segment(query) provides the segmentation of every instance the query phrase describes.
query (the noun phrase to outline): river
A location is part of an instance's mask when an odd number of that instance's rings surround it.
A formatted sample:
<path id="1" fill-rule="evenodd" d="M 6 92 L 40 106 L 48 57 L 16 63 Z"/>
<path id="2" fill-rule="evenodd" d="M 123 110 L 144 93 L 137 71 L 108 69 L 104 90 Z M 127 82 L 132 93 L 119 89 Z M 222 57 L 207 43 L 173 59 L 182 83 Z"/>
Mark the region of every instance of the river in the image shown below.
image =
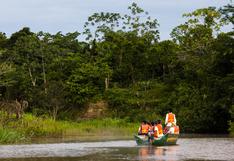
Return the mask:
<path id="1" fill-rule="evenodd" d="M 37 144 L 15 145 L 0 145 L 0 161 L 118 161 L 122 160 L 127 161 L 177 161 L 181 160 L 188 161 L 216 160 L 220 160 L 227 161 L 227 160 L 234 161 L 234 138 L 179 138 L 178 145 L 172 146 L 155 147 L 153 146 L 137 146 L 134 140 L 101 141 L 93 142 L 79 142 L 57 143 Z"/>

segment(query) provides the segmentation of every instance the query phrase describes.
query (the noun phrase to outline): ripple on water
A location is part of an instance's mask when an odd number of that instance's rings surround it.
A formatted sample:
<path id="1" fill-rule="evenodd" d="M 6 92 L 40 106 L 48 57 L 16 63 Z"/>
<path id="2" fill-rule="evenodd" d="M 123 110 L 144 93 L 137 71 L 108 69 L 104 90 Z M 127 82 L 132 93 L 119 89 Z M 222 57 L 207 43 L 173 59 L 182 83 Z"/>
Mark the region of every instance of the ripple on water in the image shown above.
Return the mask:
<path id="1" fill-rule="evenodd" d="M 73 157 L 78 156 L 89 155 L 95 153 L 106 151 L 109 151 L 110 146 L 111 147 L 132 147 L 136 146 L 135 142 L 133 141 L 106 141 L 108 142 L 103 142 L 73 143 L 69 143 L 49 144 L 40 144 L 20 145 L 8 145 L 0 146 L 0 158 L 12 158 L 33 157 L 63 157 L 68 156 Z"/>
<path id="2" fill-rule="evenodd" d="M 36 158 L 42 158 L 43 161 L 53 158 L 57 161 L 59 161 L 63 158 L 68 157 L 65 161 L 69 161 L 77 157 L 83 160 L 107 161 L 108 160 L 162 160 L 168 161 L 187 160 L 234 160 L 234 138 L 194 138 L 186 139 L 182 138 L 178 140 L 178 146 L 153 147 L 155 146 L 137 146 L 135 141 L 117 141 L 95 142 L 70 143 L 48 144 L 41 144 L 19 145 L 8 145 L 0 146 L 0 158 L 30 158 L 33 160 L 27 159 L 27 161 L 32 161 Z M 59 157 L 59 160 L 54 158 Z"/>

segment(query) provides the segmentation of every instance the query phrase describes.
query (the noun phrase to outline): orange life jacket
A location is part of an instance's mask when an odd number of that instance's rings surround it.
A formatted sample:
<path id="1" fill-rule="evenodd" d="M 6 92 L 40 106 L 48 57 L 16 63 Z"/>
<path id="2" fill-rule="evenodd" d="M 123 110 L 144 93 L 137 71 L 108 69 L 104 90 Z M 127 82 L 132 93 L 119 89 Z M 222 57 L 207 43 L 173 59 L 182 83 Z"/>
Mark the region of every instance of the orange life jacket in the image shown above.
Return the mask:
<path id="1" fill-rule="evenodd" d="M 154 130 L 154 137 L 157 138 L 158 137 L 158 133 L 157 130 Z"/>
<path id="2" fill-rule="evenodd" d="M 168 113 L 168 123 L 171 123 L 175 121 L 175 115 L 172 113 Z"/>
<path id="3" fill-rule="evenodd" d="M 157 125 L 155 125 L 153 129 L 154 130 L 153 133 L 154 131 L 153 136 L 156 138 L 160 136 L 158 136 L 159 132 L 158 134 L 159 130 Z"/>
<path id="4" fill-rule="evenodd" d="M 149 128 L 149 125 L 145 124 L 147 125 L 141 125 L 141 134 L 148 134 L 150 126 Z"/>
<path id="5" fill-rule="evenodd" d="M 163 133 L 163 128 L 161 124 L 157 124 L 159 136 L 160 135 L 164 134 Z"/>
<path id="6" fill-rule="evenodd" d="M 174 132 L 175 134 L 179 134 L 179 126 L 175 126 L 174 128 Z"/>

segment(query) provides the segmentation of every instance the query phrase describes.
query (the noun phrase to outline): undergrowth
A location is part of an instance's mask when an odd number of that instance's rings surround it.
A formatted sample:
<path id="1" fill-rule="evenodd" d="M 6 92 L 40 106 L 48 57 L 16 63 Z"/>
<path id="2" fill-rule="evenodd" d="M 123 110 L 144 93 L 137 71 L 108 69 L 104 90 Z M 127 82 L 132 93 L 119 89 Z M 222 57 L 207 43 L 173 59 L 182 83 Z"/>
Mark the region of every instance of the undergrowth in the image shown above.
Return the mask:
<path id="1" fill-rule="evenodd" d="M 1 119 L 0 120 L 0 144 L 17 143 L 24 142 L 29 140 L 33 137 L 63 137 L 75 135 L 78 136 L 132 136 L 137 130 L 138 124 L 134 123 L 130 123 L 122 119 L 105 118 L 103 119 L 83 120 L 78 122 L 66 121 L 56 121 L 49 118 L 45 118 L 37 117 L 31 114 L 25 114 L 24 117 L 18 120 L 13 117 L 9 118 L 0 115 Z"/>

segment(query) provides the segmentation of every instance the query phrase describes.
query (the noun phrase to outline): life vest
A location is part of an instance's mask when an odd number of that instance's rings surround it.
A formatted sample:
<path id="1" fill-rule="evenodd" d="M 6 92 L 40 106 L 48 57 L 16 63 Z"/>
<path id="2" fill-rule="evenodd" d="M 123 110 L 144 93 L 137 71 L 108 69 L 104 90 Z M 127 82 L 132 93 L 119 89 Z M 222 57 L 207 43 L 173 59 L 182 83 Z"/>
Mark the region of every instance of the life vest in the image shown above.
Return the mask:
<path id="1" fill-rule="evenodd" d="M 171 123 L 173 123 L 175 120 L 175 115 L 172 113 L 168 113 L 168 121 L 166 122 Z"/>
<path id="2" fill-rule="evenodd" d="M 145 124 L 147 125 L 141 125 L 141 134 L 148 134 L 150 126 L 149 128 L 149 125 Z"/>
<path id="3" fill-rule="evenodd" d="M 163 128 L 161 124 L 157 124 L 158 132 L 158 133 L 160 137 L 163 133 Z"/>
<path id="4" fill-rule="evenodd" d="M 158 136 L 158 132 L 159 130 L 156 124 L 154 127 L 154 134 L 153 135 L 156 139 Z"/>
<path id="5" fill-rule="evenodd" d="M 174 134 L 179 134 L 179 126 L 175 126 L 174 129 Z"/>

